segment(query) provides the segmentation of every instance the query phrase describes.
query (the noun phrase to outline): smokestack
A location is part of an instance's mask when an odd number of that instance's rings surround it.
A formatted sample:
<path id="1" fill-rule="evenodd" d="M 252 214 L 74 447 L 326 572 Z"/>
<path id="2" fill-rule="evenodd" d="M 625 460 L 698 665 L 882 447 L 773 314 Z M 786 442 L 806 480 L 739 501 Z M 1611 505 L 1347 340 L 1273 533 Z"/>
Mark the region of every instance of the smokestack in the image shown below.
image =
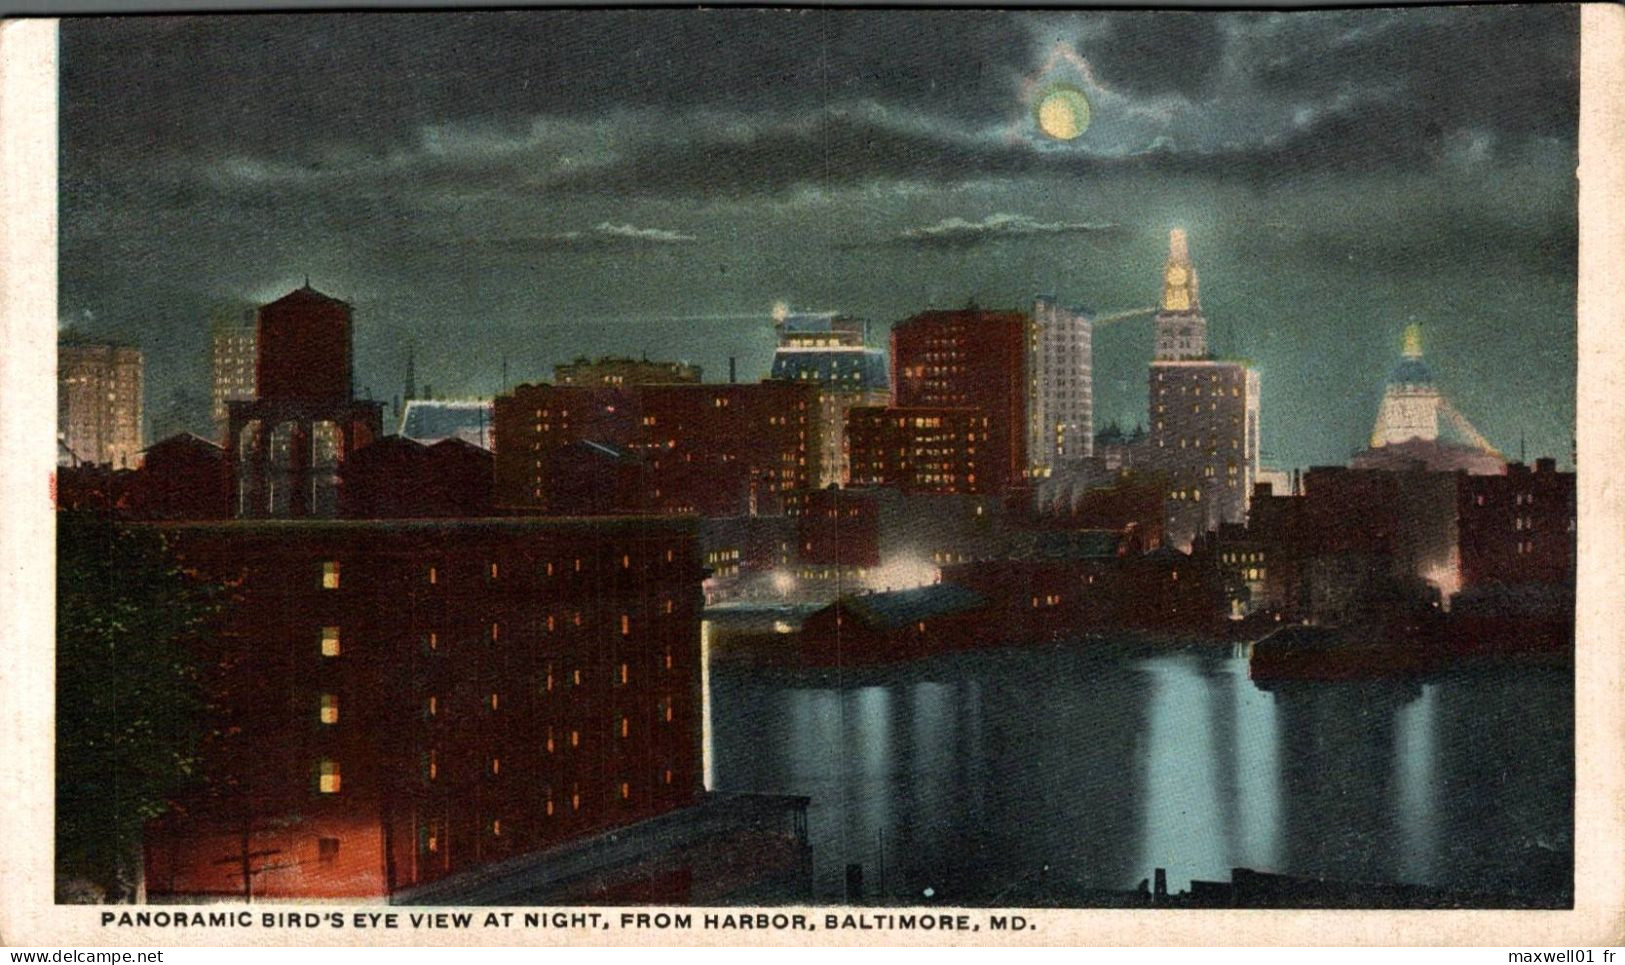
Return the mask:
<path id="1" fill-rule="evenodd" d="M 730 355 L 729 360 L 729 375 L 728 382 L 732 384 L 736 383 L 736 357 Z"/>

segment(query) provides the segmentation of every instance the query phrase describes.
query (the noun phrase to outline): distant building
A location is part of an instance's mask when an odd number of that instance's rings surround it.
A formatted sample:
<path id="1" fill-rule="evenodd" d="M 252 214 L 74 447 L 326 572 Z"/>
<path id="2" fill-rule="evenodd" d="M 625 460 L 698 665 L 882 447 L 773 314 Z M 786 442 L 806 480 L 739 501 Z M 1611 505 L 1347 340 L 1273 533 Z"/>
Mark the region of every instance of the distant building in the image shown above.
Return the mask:
<path id="1" fill-rule="evenodd" d="M 1241 567 L 1254 586 L 1248 612 L 1262 610 L 1333 625 L 1371 617 L 1370 600 L 1391 599 L 1396 588 L 1420 590 L 1425 583 L 1444 602 L 1459 586 L 1458 548 L 1457 474 L 1414 467 L 1407 471 L 1368 470 L 1314 466 L 1302 476 L 1300 495 L 1276 495 L 1269 484 L 1258 487 L 1244 539 L 1220 533 L 1218 563 Z"/>
<path id="2" fill-rule="evenodd" d="M 415 398 L 404 401 L 399 435 L 430 446 L 445 439 L 455 439 L 490 450 L 495 449 L 492 402 L 476 400 L 432 400 Z"/>
<path id="3" fill-rule="evenodd" d="M 236 516 L 248 518 L 279 517 L 329 517 L 339 515 L 338 474 L 340 464 L 353 452 L 381 436 L 382 402 L 354 400 L 352 388 L 353 355 L 351 306 L 311 288 L 307 285 L 260 308 L 257 315 L 257 398 L 252 401 L 228 401 L 227 455 L 231 466 Z"/>
<path id="4" fill-rule="evenodd" d="M 164 439 L 145 450 L 141 467 L 132 475 L 129 495 L 124 508 L 130 516 L 150 520 L 222 520 L 231 518 L 230 478 L 225 449 L 218 444 L 189 433 L 184 433 Z"/>
<path id="5" fill-rule="evenodd" d="M 806 381 L 817 385 L 821 448 L 816 486 L 846 483 L 850 477 L 845 442 L 845 425 L 848 411 L 855 406 L 885 406 L 890 400 L 887 363 L 884 351 L 866 346 L 867 323 L 841 315 L 786 315 L 775 324 L 779 340 L 770 375 L 777 380 Z"/>
<path id="6" fill-rule="evenodd" d="M 1182 229 L 1171 232 L 1169 258 L 1164 270 L 1161 309 L 1155 318 L 1157 348 L 1149 375 L 1149 433 L 1144 452 L 1145 466 L 1166 474 L 1169 483 L 1166 536 L 1171 545 L 1189 547 L 1197 536 L 1224 523 L 1245 523 L 1252 487 L 1259 468 L 1260 383 L 1258 373 L 1243 362 L 1216 361 L 1209 356 L 1205 319 L 1200 306 L 1196 276 Z"/>
<path id="7" fill-rule="evenodd" d="M 229 425 L 229 401 L 251 401 L 257 396 L 257 335 L 256 312 L 252 307 L 220 306 L 211 315 L 212 417 L 216 440 L 225 440 Z"/>
<path id="8" fill-rule="evenodd" d="M 374 899 L 688 807 L 702 795 L 700 577 L 693 522 L 647 518 L 580 521 L 513 519 L 177 523 L 158 526 L 186 569 L 235 587 L 213 639 L 225 695 L 201 752 L 205 785 L 146 828 L 145 879 L 149 895 L 176 898 Z"/>
<path id="9" fill-rule="evenodd" d="M 817 474 L 818 434 L 817 387 L 809 383 L 767 381 L 753 384 L 642 384 L 611 388 L 522 384 L 496 400 L 494 410 L 497 439 L 495 498 L 500 507 L 559 513 L 567 502 L 552 473 L 558 450 L 586 441 L 640 458 L 647 492 L 641 503 L 654 513 L 711 516 L 774 515 L 780 512 L 784 493 L 807 487 Z"/>
<path id="10" fill-rule="evenodd" d="M 1368 448 L 1352 457 L 1351 466 L 1364 469 L 1403 469 L 1416 463 L 1436 471 L 1464 471 L 1477 475 L 1505 473 L 1506 460 L 1446 399 L 1435 382 L 1433 372 L 1423 359 L 1421 326 L 1412 324 L 1405 331 L 1402 355 L 1389 377 Z M 1445 431 L 1455 438 L 1446 438 Z"/>
<path id="11" fill-rule="evenodd" d="M 1001 469 L 1007 468 L 992 441 L 991 420 L 984 408 L 922 407 L 853 407 L 848 411 L 846 432 L 851 486 L 893 486 L 910 493 L 998 493 Z"/>
<path id="12" fill-rule="evenodd" d="M 1036 300 L 1027 342 L 1028 406 L 1027 448 L 1032 474 L 1036 479 L 1051 476 L 1057 463 L 1093 456 L 1092 322 L 1083 309 L 1062 307 L 1052 297 L 1042 296 Z"/>
<path id="13" fill-rule="evenodd" d="M 462 518 L 488 516 L 492 510 L 492 454 L 487 449 L 451 436 L 429 446 L 403 436 L 387 436 L 353 452 L 340 466 L 340 514 L 347 518 Z"/>
<path id="14" fill-rule="evenodd" d="M 963 493 L 908 493 L 886 486 L 857 486 L 845 488 L 829 487 L 797 494 L 789 509 L 796 521 L 794 591 L 801 599 L 830 600 L 839 594 L 865 590 L 898 590 L 936 582 L 943 566 L 1000 557 L 1008 551 L 1009 533 L 1003 501 L 992 496 Z"/>
<path id="15" fill-rule="evenodd" d="M 1464 589 L 1492 585 L 1507 587 L 1534 584 L 1573 587 L 1576 576 L 1576 475 L 1572 472 L 1559 472 L 1553 459 L 1539 459 L 1533 468 L 1520 463 L 1511 464 L 1504 475 L 1461 476 L 1459 498 L 1461 584 Z"/>
<path id="16" fill-rule="evenodd" d="M 1027 475 L 1027 344 L 1031 320 L 1022 312 L 969 309 L 953 311 L 925 311 L 895 325 L 891 333 L 892 405 L 900 408 L 973 409 L 987 418 L 985 439 L 977 439 L 977 491 L 1001 494 L 1024 486 Z"/>
<path id="17" fill-rule="evenodd" d="M 143 443 L 143 356 L 138 348 L 67 332 L 58 337 L 58 463 L 64 465 L 94 464 L 123 469 L 135 469 Z"/>
<path id="18" fill-rule="evenodd" d="M 560 386 L 613 387 L 647 384 L 678 383 L 685 384 L 700 383 L 702 367 L 681 362 L 655 362 L 627 357 L 602 357 L 596 360 L 581 358 L 554 367 L 555 383 Z"/>

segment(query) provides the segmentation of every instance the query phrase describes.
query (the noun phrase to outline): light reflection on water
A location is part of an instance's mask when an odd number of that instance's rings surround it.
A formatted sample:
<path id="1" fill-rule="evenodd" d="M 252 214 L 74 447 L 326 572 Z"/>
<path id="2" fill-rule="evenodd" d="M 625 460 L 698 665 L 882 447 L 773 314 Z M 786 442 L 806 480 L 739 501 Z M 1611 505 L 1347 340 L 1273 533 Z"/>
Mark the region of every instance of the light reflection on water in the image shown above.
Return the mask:
<path id="1" fill-rule="evenodd" d="M 844 672 L 764 670 L 717 663 L 710 668 L 716 788 L 809 795 L 816 899 L 842 900 L 848 863 L 862 864 L 866 892 L 897 902 L 920 900 L 928 887 L 939 902 L 1088 904 L 1102 892 L 1132 889 L 1162 866 L 1176 892 L 1194 879 L 1227 880 L 1232 867 L 1359 880 L 1397 881 L 1494 894 L 1551 893 L 1564 887 L 1572 846 L 1572 685 L 1568 674 L 1525 670 L 1482 671 L 1422 686 L 1382 682 L 1259 688 L 1248 678 L 1246 660 L 1227 649 L 1152 653 L 1102 652 L 1098 645 L 958 654 L 909 665 Z"/>

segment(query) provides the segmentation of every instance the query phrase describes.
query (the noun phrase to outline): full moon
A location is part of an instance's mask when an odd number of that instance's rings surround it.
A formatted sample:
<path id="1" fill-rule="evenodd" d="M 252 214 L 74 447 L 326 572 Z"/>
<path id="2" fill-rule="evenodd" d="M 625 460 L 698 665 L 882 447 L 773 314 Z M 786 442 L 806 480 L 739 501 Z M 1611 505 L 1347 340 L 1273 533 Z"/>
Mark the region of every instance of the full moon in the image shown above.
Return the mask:
<path id="1" fill-rule="evenodd" d="M 1065 141 L 1075 139 L 1085 131 L 1090 122 L 1090 110 L 1088 102 L 1081 92 L 1069 87 L 1061 87 L 1048 92 L 1040 99 L 1037 109 L 1037 123 L 1042 132 L 1052 138 Z"/>

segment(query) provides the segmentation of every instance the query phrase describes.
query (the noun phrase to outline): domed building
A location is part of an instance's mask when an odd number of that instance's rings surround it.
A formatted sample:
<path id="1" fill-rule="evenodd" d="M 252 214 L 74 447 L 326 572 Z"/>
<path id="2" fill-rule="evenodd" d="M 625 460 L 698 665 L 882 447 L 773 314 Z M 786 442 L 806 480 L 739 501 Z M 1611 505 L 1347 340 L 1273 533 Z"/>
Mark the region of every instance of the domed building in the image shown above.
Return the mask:
<path id="1" fill-rule="evenodd" d="M 1465 471 L 1474 475 L 1505 474 L 1506 459 L 1450 403 L 1436 385 L 1432 371 L 1423 358 L 1421 327 L 1412 323 L 1405 332 L 1401 359 L 1391 371 L 1368 448 L 1354 455 L 1350 467 L 1358 469 Z"/>

